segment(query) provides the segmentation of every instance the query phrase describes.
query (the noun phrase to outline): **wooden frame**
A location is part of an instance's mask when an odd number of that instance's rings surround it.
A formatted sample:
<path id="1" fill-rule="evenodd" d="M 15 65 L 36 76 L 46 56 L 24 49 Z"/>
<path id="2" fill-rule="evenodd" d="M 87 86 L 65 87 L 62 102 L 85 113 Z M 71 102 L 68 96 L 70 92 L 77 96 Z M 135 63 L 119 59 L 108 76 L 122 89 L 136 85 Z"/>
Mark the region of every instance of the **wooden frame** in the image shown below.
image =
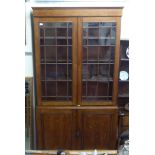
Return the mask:
<path id="1" fill-rule="evenodd" d="M 32 7 L 33 11 L 33 16 L 36 17 L 60 17 L 58 16 L 65 17 L 82 17 L 86 16 L 103 17 L 103 16 L 110 17 L 114 16 L 121 17 L 122 15 L 122 7 L 112 7 L 114 8 L 107 7 L 103 7 L 99 8 L 91 7 L 92 8 L 85 7 L 79 8 L 81 7 L 62 7 L 64 8 L 57 7 L 53 8 L 45 7 Z"/>

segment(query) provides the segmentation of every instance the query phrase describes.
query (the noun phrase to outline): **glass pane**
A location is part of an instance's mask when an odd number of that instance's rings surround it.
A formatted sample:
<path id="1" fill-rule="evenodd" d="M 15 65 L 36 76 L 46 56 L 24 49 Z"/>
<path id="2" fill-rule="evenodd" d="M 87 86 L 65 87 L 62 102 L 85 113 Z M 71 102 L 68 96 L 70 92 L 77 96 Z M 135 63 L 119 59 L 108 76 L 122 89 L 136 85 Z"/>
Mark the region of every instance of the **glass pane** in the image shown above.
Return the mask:
<path id="1" fill-rule="evenodd" d="M 46 28 L 45 31 L 45 38 L 46 36 L 49 37 L 55 37 L 55 29 L 53 28 Z"/>
<path id="2" fill-rule="evenodd" d="M 67 37 L 67 28 L 57 28 L 57 37 Z"/>
<path id="3" fill-rule="evenodd" d="M 89 46 L 88 49 L 88 61 L 97 61 L 98 59 L 98 47 L 93 46 Z"/>
<path id="4" fill-rule="evenodd" d="M 47 27 L 54 27 L 52 28 L 56 27 L 56 23 L 44 23 L 44 26 Z"/>
<path id="5" fill-rule="evenodd" d="M 114 22 L 100 22 L 99 25 L 101 27 L 109 27 L 116 26 L 116 23 Z"/>
<path id="6" fill-rule="evenodd" d="M 68 45 L 72 45 L 72 39 L 68 39 Z"/>
<path id="7" fill-rule="evenodd" d="M 99 37 L 99 28 L 89 28 L 88 31 L 88 37 Z"/>
<path id="8" fill-rule="evenodd" d="M 43 45 L 55 45 L 56 43 L 56 39 L 46 39 L 43 41 Z"/>
<path id="9" fill-rule="evenodd" d="M 55 27 L 67 27 L 67 23 L 63 23 L 59 22 L 61 23 L 55 23 Z"/>
<path id="10" fill-rule="evenodd" d="M 99 49 L 99 60 L 102 61 L 110 61 L 112 59 L 111 56 L 111 48 L 109 47 L 104 47 L 100 46 Z"/>
<path id="11" fill-rule="evenodd" d="M 87 87 L 87 96 L 97 96 L 97 82 L 88 82 Z"/>
<path id="12" fill-rule="evenodd" d="M 57 80 L 63 80 L 67 79 L 67 65 L 63 64 L 58 64 L 57 67 Z"/>
<path id="13" fill-rule="evenodd" d="M 87 65 L 88 67 L 88 71 L 87 76 L 88 74 L 88 79 L 95 80 L 96 82 L 97 79 L 99 67 L 98 69 L 99 66 L 96 64 L 91 64 Z"/>
<path id="14" fill-rule="evenodd" d="M 104 62 L 108 61 L 112 63 L 114 62 L 114 59 L 115 47 L 105 46 L 99 46 L 99 60 L 100 62 Z"/>
<path id="15" fill-rule="evenodd" d="M 100 28 L 100 37 L 110 37 L 111 35 L 111 28 L 110 27 L 106 27 L 104 28 Z"/>
<path id="16" fill-rule="evenodd" d="M 88 39 L 88 45 L 99 45 L 99 39 Z"/>
<path id="17" fill-rule="evenodd" d="M 72 28 L 72 23 L 66 23 L 68 24 L 68 28 Z"/>
<path id="18" fill-rule="evenodd" d="M 43 37 L 44 35 L 44 29 L 41 28 L 40 31 L 40 37 Z"/>
<path id="19" fill-rule="evenodd" d="M 46 80 L 55 80 L 57 76 L 56 71 L 56 65 L 54 64 L 55 65 L 51 64 L 47 64 L 46 67 Z"/>
<path id="20" fill-rule="evenodd" d="M 72 37 L 72 29 L 70 28 L 68 28 L 68 37 Z"/>
<path id="21" fill-rule="evenodd" d="M 57 45 L 66 45 L 67 44 L 67 40 L 65 39 L 57 39 Z"/>
<path id="22" fill-rule="evenodd" d="M 67 62 L 67 46 L 57 46 L 57 61 L 60 62 Z"/>
<path id="23" fill-rule="evenodd" d="M 98 87 L 98 95 L 99 97 L 106 96 L 108 97 L 106 98 L 108 101 L 109 97 L 112 97 L 112 83 L 107 83 L 99 82 Z"/>
<path id="24" fill-rule="evenodd" d="M 68 66 L 68 75 L 67 79 L 70 80 L 72 79 L 72 65 L 70 63 Z"/>
<path id="25" fill-rule="evenodd" d="M 110 76 L 110 65 L 104 65 L 100 64 L 99 67 L 99 74 L 98 77 L 99 75 L 98 79 L 99 77 L 101 81 L 108 81 Z"/>
<path id="26" fill-rule="evenodd" d="M 40 52 L 41 78 L 41 82 L 42 100 L 47 101 L 59 101 L 72 100 L 72 23 L 70 22 L 52 22 L 48 23 L 39 23 L 40 31 Z"/>
<path id="27" fill-rule="evenodd" d="M 48 63 L 49 62 L 56 62 L 56 47 L 54 46 L 47 46 L 45 47 L 46 53 L 46 60 L 44 60 Z"/>
<path id="28" fill-rule="evenodd" d="M 83 66 L 82 73 L 83 80 L 86 80 L 88 77 L 88 69 L 87 65 L 84 64 Z"/>
<path id="29" fill-rule="evenodd" d="M 87 95 L 86 96 L 87 92 L 86 94 L 87 88 L 87 82 L 83 82 L 82 87 L 82 96 L 86 97 Z"/>
<path id="30" fill-rule="evenodd" d="M 47 81 L 46 83 L 47 95 L 46 94 L 47 98 L 49 96 L 56 96 L 56 83 L 55 82 Z"/>
<path id="31" fill-rule="evenodd" d="M 88 28 L 84 28 L 83 31 L 83 37 L 87 37 L 88 35 Z"/>
<path id="32" fill-rule="evenodd" d="M 112 27 L 111 32 L 111 37 L 117 38 L 116 37 L 116 27 Z"/>
<path id="33" fill-rule="evenodd" d="M 44 47 L 40 47 L 40 58 L 41 56 L 40 61 L 43 62 L 45 61 L 45 54 Z"/>
<path id="34" fill-rule="evenodd" d="M 115 42 L 117 41 L 115 40 L 116 34 L 116 23 L 112 22 L 84 22 L 83 25 L 83 50 L 82 57 L 83 55 L 82 76 L 82 100 L 89 101 L 111 101 L 112 99 L 113 80 L 114 64 Z"/>
<path id="35" fill-rule="evenodd" d="M 87 47 L 85 46 L 83 46 L 83 62 L 87 61 Z"/>
<path id="36" fill-rule="evenodd" d="M 41 38 L 40 41 L 40 45 L 44 45 L 44 39 Z"/>
<path id="37" fill-rule="evenodd" d="M 89 24 L 88 22 L 88 27 L 99 27 L 99 23 L 97 22 L 90 22 Z"/>
<path id="38" fill-rule="evenodd" d="M 45 64 L 41 64 L 41 80 L 45 80 Z"/>
<path id="39" fill-rule="evenodd" d="M 72 47 L 68 47 L 68 61 L 71 62 L 72 62 Z"/>
<path id="40" fill-rule="evenodd" d="M 57 99 L 58 101 L 65 100 L 70 100 L 71 98 L 72 92 L 71 94 L 72 90 L 71 91 L 72 88 L 72 82 L 70 81 L 71 82 L 67 82 L 61 81 L 60 83 L 60 80 L 57 84 Z"/>
<path id="41" fill-rule="evenodd" d="M 99 82 L 98 87 L 98 96 L 108 96 L 108 91 L 107 93 L 108 87 L 108 83 Z"/>
<path id="42" fill-rule="evenodd" d="M 64 97 L 67 96 L 67 82 L 58 82 L 57 85 L 57 96 L 59 97 L 60 96 Z"/>
<path id="43" fill-rule="evenodd" d="M 83 45 L 87 45 L 88 43 L 87 44 L 87 39 L 83 39 Z"/>

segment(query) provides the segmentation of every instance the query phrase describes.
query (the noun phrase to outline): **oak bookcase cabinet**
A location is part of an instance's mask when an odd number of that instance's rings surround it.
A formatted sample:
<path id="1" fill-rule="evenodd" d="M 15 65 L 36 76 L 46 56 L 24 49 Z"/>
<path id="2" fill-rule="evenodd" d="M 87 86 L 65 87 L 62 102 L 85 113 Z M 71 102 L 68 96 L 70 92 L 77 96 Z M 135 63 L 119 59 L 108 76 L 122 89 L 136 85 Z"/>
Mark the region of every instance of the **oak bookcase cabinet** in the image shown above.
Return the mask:
<path id="1" fill-rule="evenodd" d="M 117 145 L 118 125 L 118 109 L 117 104 L 118 86 L 120 47 L 120 21 L 122 13 L 122 8 L 59 8 L 33 7 L 34 33 L 35 55 L 36 89 L 37 100 L 36 115 L 37 149 L 56 149 L 60 148 L 65 149 L 115 149 Z"/>

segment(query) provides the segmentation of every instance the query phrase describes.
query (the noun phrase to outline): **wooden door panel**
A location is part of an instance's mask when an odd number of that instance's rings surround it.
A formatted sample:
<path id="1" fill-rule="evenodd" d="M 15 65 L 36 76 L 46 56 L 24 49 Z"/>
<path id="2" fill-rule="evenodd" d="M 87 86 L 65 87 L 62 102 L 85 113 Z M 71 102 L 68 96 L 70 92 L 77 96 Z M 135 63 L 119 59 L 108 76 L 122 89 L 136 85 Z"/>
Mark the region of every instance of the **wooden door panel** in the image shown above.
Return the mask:
<path id="1" fill-rule="evenodd" d="M 59 110 L 46 109 L 42 110 L 39 110 L 37 120 L 38 128 L 38 149 L 61 149 L 59 148 L 66 149 L 70 149 L 72 148 L 72 144 L 73 130 L 74 129 L 73 124 L 74 123 L 73 120 L 74 119 L 73 115 L 72 110 Z"/>
<path id="2" fill-rule="evenodd" d="M 81 144 L 82 149 L 115 149 L 116 145 L 117 135 L 117 110 L 112 110 L 108 109 L 95 110 L 80 110 L 81 131 L 82 137 L 82 146 Z"/>

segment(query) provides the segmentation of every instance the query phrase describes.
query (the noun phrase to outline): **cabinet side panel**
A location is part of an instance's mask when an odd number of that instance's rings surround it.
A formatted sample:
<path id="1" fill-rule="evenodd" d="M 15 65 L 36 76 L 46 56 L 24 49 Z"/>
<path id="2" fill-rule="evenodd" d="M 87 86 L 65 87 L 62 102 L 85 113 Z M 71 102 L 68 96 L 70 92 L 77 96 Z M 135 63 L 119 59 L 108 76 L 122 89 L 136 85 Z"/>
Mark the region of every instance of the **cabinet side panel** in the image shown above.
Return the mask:
<path id="1" fill-rule="evenodd" d="M 41 89 L 40 78 L 40 55 L 39 40 L 39 32 L 38 21 L 39 19 L 37 18 L 32 19 L 34 20 L 34 63 L 35 63 L 34 65 L 35 69 L 35 73 L 36 87 L 37 103 L 37 105 L 40 105 L 41 103 L 41 92 L 40 87 Z"/>

